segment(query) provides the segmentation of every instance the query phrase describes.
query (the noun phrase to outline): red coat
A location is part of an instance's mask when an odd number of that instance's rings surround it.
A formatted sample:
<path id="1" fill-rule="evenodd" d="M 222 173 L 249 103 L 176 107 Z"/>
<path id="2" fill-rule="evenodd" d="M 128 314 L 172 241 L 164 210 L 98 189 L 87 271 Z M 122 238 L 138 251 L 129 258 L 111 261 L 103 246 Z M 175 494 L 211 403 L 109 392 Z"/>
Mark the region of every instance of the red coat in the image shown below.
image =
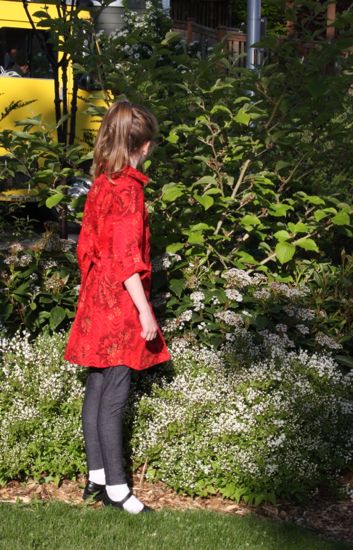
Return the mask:
<path id="1" fill-rule="evenodd" d="M 139 320 L 138 311 L 123 283 L 127 278 L 139 271 L 147 299 L 150 303 L 151 270 L 150 255 L 150 236 L 147 210 L 144 204 L 144 193 L 143 186 L 149 181 L 146 175 L 128 165 L 112 183 L 105 175 L 99 176 L 93 183 L 87 197 L 77 251 L 78 261 L 81 272 L 81 284 L 76 314 L 67 345 L 64 358 L 73 363 L 84 366 L 102 367 L 124 365 L 137 370 L 148 368 L 155 364 L 169 360 L 170 356 L 160 329 L 156 338 L 148 342 L 140 336 L 142 330 Z"/>

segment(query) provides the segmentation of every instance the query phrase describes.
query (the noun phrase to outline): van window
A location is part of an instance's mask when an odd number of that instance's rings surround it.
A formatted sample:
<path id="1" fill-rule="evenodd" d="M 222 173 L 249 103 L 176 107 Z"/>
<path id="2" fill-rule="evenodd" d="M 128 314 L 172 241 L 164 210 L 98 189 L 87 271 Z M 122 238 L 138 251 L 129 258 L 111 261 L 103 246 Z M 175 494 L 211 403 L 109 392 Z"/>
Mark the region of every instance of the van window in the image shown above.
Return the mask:
<path id="1" fill-rule="evenodd" d="M 36 32 L 30 29 L 19 29 L 2 27 L 0 30 L 0 65 L 7 71 L 14 71 L 23 77 L 40 78 L 53 78 L 52 70 L 46 55 L 42 49 Z M 51 47 L 49 43 L 49 32 L 40 30 L 38 33 L 45 42 Z"/>

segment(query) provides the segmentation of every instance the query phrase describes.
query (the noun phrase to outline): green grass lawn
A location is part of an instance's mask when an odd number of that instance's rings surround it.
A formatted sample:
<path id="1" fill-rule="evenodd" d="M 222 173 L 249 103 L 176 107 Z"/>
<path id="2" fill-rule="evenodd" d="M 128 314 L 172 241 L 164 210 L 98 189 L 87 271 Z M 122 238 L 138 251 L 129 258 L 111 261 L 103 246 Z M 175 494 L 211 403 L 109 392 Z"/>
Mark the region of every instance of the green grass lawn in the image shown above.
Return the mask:
<path id="1" fill-rule="evenodd" d="M 322 540 L 317 536 L 301 528 L 283 523 L 270 521 L 251 515 L 240 517 L 214 512 L 189 510 L 185 511 L 174 511 L 166 510 L 150 514 L 132 516 L 111 508 L 96 509 L 71 506 L 59 502 L 49 503 L 38 502 L 33 504 L 0 504 L 0 550 L 50 549 L 75 550 L 111 550 L 115 549 L 144 550 L 225 550 L 229 549 L 318 550 L 348 549 L 353 547 L 341 543 Z"/>

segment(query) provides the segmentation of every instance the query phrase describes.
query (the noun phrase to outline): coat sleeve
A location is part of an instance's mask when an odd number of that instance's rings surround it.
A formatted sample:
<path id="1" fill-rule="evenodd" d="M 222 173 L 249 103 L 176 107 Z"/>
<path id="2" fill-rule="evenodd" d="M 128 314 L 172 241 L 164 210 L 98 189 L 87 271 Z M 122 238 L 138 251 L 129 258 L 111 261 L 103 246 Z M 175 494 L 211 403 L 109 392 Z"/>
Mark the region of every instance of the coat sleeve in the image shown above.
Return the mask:
<path id="1" fill-rule="evenodd" d="M 144 245 L 144 194 L 142 186 L 136 182 L 132 182 L 117 190 L 114 199 L 114 205 L 112 223 L 112 262 L 111 266 L 113 271 L 112 274 L 115 280 L 123 282 L 135 273 L 143 273 L 151 269 L 150 263 L 146 263 L 143 255 Z"/>

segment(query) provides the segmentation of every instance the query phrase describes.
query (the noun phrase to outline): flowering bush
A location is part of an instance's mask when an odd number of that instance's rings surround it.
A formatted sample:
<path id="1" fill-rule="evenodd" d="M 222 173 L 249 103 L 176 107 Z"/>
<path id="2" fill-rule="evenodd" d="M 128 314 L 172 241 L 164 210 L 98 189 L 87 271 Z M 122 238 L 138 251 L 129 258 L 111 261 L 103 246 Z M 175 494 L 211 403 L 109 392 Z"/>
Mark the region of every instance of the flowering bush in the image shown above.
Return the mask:
<path id="1" fill-rule="evenodd" d="M 66 338 L 63 334 L 39 336 L 33 343 L 29 342 L 29 333 L 17 334 L 12 338 L 0 339 L 0 384 L 1 388 L 0 401 L 0 482 L 15 478 L 24 478 L 30 475 L 37 479 L 44 477 L 54 477 L 57 481 L 64 476 L 72 476 L 78 472 L 85 471 L 85 460 L 80 421 L 81 402 L 83 394 L 82 373 L 75 367 L 63 361 L 63 350 Z"/>
<path id="2" fill-rule="evenodd" d="M 289 353 L 276 343 L 272 347 L 269 341 L 261 348 L 253 348 L 253 358 L 246 362 L 237 358 L 244 342 L 228 344 L 218 352 L 199 346 L 190 346 L 190 342 L 182 338 L 175 339 L 171 347 L 175 375 L 172 380 L 164 379 L 156 380 L 149 395 L 144 395 L 135 402 L 132 445 L 136 464 L 148 462 L 147 477 L 151 479 L 161 479 L 179 491 L 205 496 L 219 492 L 232 499 L 259 502 L 279 497 L 300 498 L 315 488 L 322 481 L 335 478 L 340 468 L 350 463 L 353 458 L 353 414 L 352 373 L 344 376 L 329 355 L 310 354 L 304 351 Z M 251 345 L 251 339 L 248 333 L 248 350 Z"/>
<path id="3" fill-rule="evenodd" d="M 255 347 L 250 332 L 234 343 L 229 342 L 218 351 L 182 338 L 175 338 L 171 345 L 173 364 L 157 366 L 141 373 L 134 373 L 131 393 L 125 417 L 127 452 L 132 455 L 134 468 L 147 461 L 147 478 L 161 479 L 179 491 L 197 495 L 206 495 L 218 492 L 231 499 L 270 500 L 282 495 L 299 498 L 314 489 L 321 480 L 334 480 L 339 470 L 352 461 L 353 439 L 353 413 L 352 374 L 344 375 L 329 355 L 289 352 L 278 342 Z M 37 479 L 71 477 L 87 471 L 81 427 L 81 409 L 86 371 L 62 360 L 66 334 L 42 335 L 31 343 L 26 333 L 0 339 L 0 439 L 0 482 L 32 476 Z M 251 350 L 247 360 L 239 353 L 245 349 Z"/>
<path id="4" fill-rule="evenodd" d="M 25 246 L 19 242 L 13 243 L 9 248 L 0 258 L 0 300 L 1 306 L 0 321 L 8 333 L 13 333 L 20 327 L 34 333 L 46 328 L 53 331 L 64 326 L 66 329 L 68 322 L 73 318 L 79 287 L 79 276 L 74 242 L 59 238 L 50 223 L 42 237 L 29 246 Z"/>
<path id="5" fill-rule="evenodd" d="M 170 286 L 171 292 L 157 292 L 153 298 L 154 308 L 165 318 L 163 328 L 165 333 L 171 336 L 179 336 L 184 332 L 192 333 L 201 343 L 218 347 L 226 341 L 238 340 L 250 330 L 256 347 L 266 341 L 272 345 L 278 340 L 289 349 L 303 348 L 312 351 L 320 351 L 329 350 L 335 352 L 335 359 L 343 364 L 353 366 L 353 362 L 349 355 L 352 350 L 352 344 L 350 336 L 353 317 L 351 274 L 353 270 L 353 257 L 348 258 L 344 267 L 335 269 L 332 265 L 317 265 L 314 274 L 306 265 L 307 277 L 302 283 L 279 282 L 262 273 L 233 268 L 211 272 L 196 263 L 191 262 L 183 270 L 184 279 L 179 286 L 175 273 L 181 258 L 178 254 L 167 254 L 152 261 L 156 277 L 163 272 L 171 282 Z"/>

